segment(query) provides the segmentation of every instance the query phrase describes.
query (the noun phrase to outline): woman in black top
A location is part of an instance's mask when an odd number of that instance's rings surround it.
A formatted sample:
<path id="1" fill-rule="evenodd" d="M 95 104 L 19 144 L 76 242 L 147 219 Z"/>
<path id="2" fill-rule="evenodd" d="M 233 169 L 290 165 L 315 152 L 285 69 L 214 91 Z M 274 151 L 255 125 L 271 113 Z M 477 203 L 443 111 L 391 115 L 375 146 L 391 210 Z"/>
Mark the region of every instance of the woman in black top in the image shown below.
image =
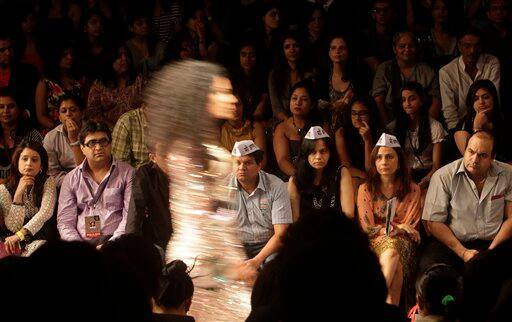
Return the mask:
<path id="1" fill-rule="evenodd" d="M 320 213 L 333 208 L 337 213 L 341 213 L 350 218 L 354 218 L 354 195 L 350 172 L 346 167 L 338 167 L 335 155 L 335 151 L 332 140 L 322 128 L 318 126 L 312 126 L 306 135 L 302 143 L 298 161 L 297 162 L 297 173 L 289 179 L 288 188 L 290 197 L 293 217 L 294 221 L 298 220 L 301 213 Z"/>

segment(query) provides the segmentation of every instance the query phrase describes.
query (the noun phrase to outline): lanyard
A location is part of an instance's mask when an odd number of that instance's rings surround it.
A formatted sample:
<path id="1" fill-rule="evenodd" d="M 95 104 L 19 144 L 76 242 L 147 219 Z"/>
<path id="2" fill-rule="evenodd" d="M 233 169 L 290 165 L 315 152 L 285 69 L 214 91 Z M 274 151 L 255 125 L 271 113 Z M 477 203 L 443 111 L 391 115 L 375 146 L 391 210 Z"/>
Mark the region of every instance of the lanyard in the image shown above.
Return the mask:
<path id="1" fill-rule="evenodd" d="M 103 193 L 114 170 L 113 166 L 107 178 L 107 179 L 102 182 L 99 187 L 95 195 L 93 192 L 93 190 L 90 184 L 87 179 L 84 179 L 85 182 L 88 189 L 90 193 L 93 197 L 92 201 L 88 203 L 88 206 L 94 208 L 99 199 Z"/>

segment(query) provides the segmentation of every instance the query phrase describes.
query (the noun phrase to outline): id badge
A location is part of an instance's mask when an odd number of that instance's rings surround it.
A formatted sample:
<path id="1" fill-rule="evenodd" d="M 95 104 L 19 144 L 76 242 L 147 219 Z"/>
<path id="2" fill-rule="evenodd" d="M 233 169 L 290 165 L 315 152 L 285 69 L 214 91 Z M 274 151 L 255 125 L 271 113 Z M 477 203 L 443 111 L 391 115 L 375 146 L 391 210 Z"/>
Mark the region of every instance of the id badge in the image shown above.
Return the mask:
<path id="1" fill-rule="evenodd" d="M 96 238 L 101 236 L 101 225 L 100 218 L 97 214 L 92 216 L 86 216 L 85 219 L 85 234 L 87 238 Z"/>

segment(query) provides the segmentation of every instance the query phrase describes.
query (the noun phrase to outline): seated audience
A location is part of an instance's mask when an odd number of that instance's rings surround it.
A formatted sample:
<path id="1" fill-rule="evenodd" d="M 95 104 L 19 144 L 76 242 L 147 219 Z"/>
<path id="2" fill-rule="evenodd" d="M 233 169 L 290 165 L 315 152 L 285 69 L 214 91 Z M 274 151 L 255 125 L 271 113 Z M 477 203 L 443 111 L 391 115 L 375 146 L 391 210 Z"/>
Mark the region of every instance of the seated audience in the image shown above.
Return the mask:
<path id="1" fill-rule="evenodd" d="M 268 92 L 267 75 L 263 69 L 261 55 L 258 51 L 255 43 L 249 40 L 244 40 L 239 48 L 239 57 L 237 64 L 232 73 L 232 80 L 238 94 L 246 111 L 247 118 L 259 121 L 267 120 L 270 117 Z"/>
<path id="2" fill-rule="evenodd" d="M 343 123 L 343 127 L 338 129 L 335 133 L 336 148 L 338 157 L 343 166 L 347 167 L 351 174 L 356 191 L 359 186 L 367 176 L 367 172 L 370 168 L 370 157 L 374 144 L 377 140 L 381 132 L 378 124 L 378 120 L 374 118 L 376 109 L 374 100 L 367 96 L 365 97 L 356 97 L 352 103 L 349 111 L 350 116 L 344 117 Z"/>
<path id="3" fill-rule="evenodd" d="M 322 73 L 322 81 L 320 85 L 321 99 L 319 102 L 319 107 L 326 115 L 323 117 L 328 121 L 331 131 L 334 133 L 338 128 L 342 126 L 343 115 L 347 113 L 354 97 L 355 87 L 357 86 L 354 73 L 354 60 L 351 56 L 346 39 L 338 35 L 331 38 L 329 45 L 329 49 L 328 54 L 330 62 L 328 69 Z"/>
<path id="4" fill-rule="evenodd" d="M 166 170 L 168 161 L 165 155 L 163 143 L 151 144 L 149 156 L 150 163 L 142 165 L 136 170 L 132 185 L 132 189 L 128 211 L 126 229 L 126 233 L 133 233 L 144 237 L 144 239 L 158 246 L 164 252 L 171 237 L 172 233 L 172 226 L 169 199 L 169 179 Z"/>
<path id="5" fill-rule="evenodd" d="M 61 124 L 46 134 L 43 140 L 43 145 L 48 154 L 48 175 L 55 177 L 57 188 L 60 188 L 65 175 L 81 163 L 85 157 L 80 147 L 78 135 L 82 126 L 82 115 L 83 103 L 79 98 L 65 93 L 59 100 L 58 107 L 58 116 Z"/>
<path id="6" fill-rule="evenodd" d="M 388 289 L 387 303 L 395 305 L 399 304 L 403 287 L 405 291 L 406 306 L 412 300 L 408 298 L 412 284 L 416 245 L 420 242 L 418 227 L 421 214 L 421 192 L 419 187 L 411 180 L 404 154 L 396 137 L 383 133 L 372 152 L 370 169 L 367 182 L 359 187 L 357 202 L 359 221 L 363 231 L 367 233 L 370 240 L 370 245 L 379 258 Z"/>
<path id="7" fill-rule="evenodd" d="M 237 212 L 237 224 L 240 234 L 240 238 L 244 246 L 248 259 L 243 265 L 256 270 L 264 263 L 271 259 L 272 255 L 278 251 L 281 244 L 281 239 L 292 220 L 292 215 L 289 197 L 284 183 L 278 178 L 261 170 L 261 164 L 264 152 L 255 145 L 253 141 L 245 140 L 236 143 L 231 154 L 236 158 L 235 171 L 229 178 L 229 186 L 233 188 L 235 194 L 231 196 L 234 208 Z"/>
<path id="8" fill-rule="evenodd" d="M 132 59 L 132 63 L 135 70 L 146 78 L 150 76 L 150 73 L 158 69 L 164 57 L 165 46 L 164 43 L 157 43 L 152 40 L 151 33 L 150 18 L 145 11 L 141 11 L 137 12 L 134 12 L 128 23 L 128 28 L 132 35 L 126 42 L 126 46 L 129 50 L 130 56 Z M 136 10 L 140 8 L 135 8 L 132 10 Z"/>
<path id="9" fill-rule="evenodd" d="M 266 153 L 266 141 L 265 130 L 263 126 L 260 122 L 255 122 L 250 119 L 246 113 L 246 109 L 240 96 L 237 97 L 235 116 L 233 119 L 229 119 L 225 121 L 221 128 L 220 139 L 221 146 L 231 152 L 236 142 L 244 140 L 252 140 L 262 151 Z M 261 167 L 265 167 L 266 161 L 266 156 L 265 156 Z"/>
<path id="10" fill-rule="evenodd" d="M 147 124 L 147 120 L 145 112 L 146 108 L 144 104 L 139 108 L 134 109 L 123 114 L 116 123 L 112 133 L 112 154 L 116 160 L 123 161 L 131 164 L 135 169 L 150 161 L 149 160 L 149 153 L 147 147 L 147 140 L 145 130 Z"/>
<path id="11" fill-rule="evenodd" d="M 285 121 L 281 123 L 276 127 L 273 140 L 274 151 L 279 168 L 286 177 L 294 175 L 296 171 L 295 163 L 298 157 L 302 139 L 310 127 L 314 125 L 320 125 L 321 123 L 317 114 L 317 103 L 310 81 L 304 81 L 296 84 L 290 89 L 290 98 L 289 109 L 292 115 L 291 117 L 287 117 Z"/>
<path id="12" fill-rule="evenodd" d="M 457 23 L 455 19 L 455 8 L 450 0 L 435 0 L 430 2 L 430 7 L 424 9 L 426 16 L 429 21 L 421 22 L 420 11 L 413 1 L 408 0 L 408 4 L 407 15 L 407 23 L 410 30 L 418 33 L 419 49 L 424 60 L 437 71 L 443 66 L 455 58 L 458 54 L 456 33 Z"/>
<path id="13" fill-rule="evenodd" d="M 412 179 L 423 189 L 427 189 L 431 177 L 436 170 L 440 168 L 441 164 L 442 150 L 442 144 L 447 134 L 440 123 L 429 115 L 428 106 L 429 98 L 420 84 L 416 82 L 411 82 L 405 84 L 402 88 L 402 109 L 397 111 L 397 120 L 388 125 L 388 129 L 396 135 L 404 151 L 406 157 L 406 161 L 411 173 Z"/>
<path id="14" fill-rule="evenodd" d="M 37 71 L 33 66 L 21 63 L 16 60 L 16 53 L 14 51 L 14 40 L 5 29 L 3 26 L 0 31 L 0 89 L 6 91 L 13 93 L 12 98 L 16 100 L 20 107 L 20 111 L 28 110 L 30 119 L 34 123 L 36 122 L 35 103 L 35 93 L 37 84 L 39 80 L 39 75 Z"/>
<path id="15" fill-rule="evenodd" d="M 301 45 L 297 36 L 290 32 L 282 37 L 281 47 L 277 56 L 274 68 L 270 71 L 268 85 L 270 100 L 274 118 L 279 121 L 284 121 L 288 119 L 288 107 L 290 103 L 290 98 L 289 94 L 294 86 L 299 82 L 311 76 L 311 73 L 307 72 L 303 62 L 301 50 Z"/>
<path id="16" fill-rule="evenodd" d="M 111 153 L 111 134 L 107 125 L 101 122 L 89 121 L 83 125 L 79 135 L 80 145 L 86 159 L 77 167 L 66 175 L 63 181 L 59 197 L 59 203 L 57 221 L 57 226 L 62 239 L 68 241 L 86 241 L 99 247 L 105 242 L 116 238 L 124 234 L 131 191 L 132 179 L 135 170 L 129 165 L 121 161 L 113 160 Z"/>
<path id="17" fill-rule="evenodd" d="M 55 232 L 52 228 L 49 221 L 53 214 L 57 198 L 55 179 L 47 176 L 48 164 L 48 157 L 44 148 L 39 142 L 23 141 L 17 148 L 13 155 L 11 167 L 12 169 L 8 183 L 0 185 L 0 208 L 6 228 L 10 231 L 4 242 L 7 253 L 12 255 L 21 253 L 25 256 L 29 255 L 46 240 L 55 238 Z"/>
<path id="18" fill-rule="evenodd" d="M 13 154 L 16 147 L 18 145 L 23 141 L 35 141 L 41 143 L 42 139 L 41 134 L 30 126 L 30 122 L 23 117 L 23 110 L 21 106 L 19 106 L 13 92 L 8 89 L 0 89 L 0 130 L 0 183 L 6 183 L 10 173 L 10 168 Z"/>
<path id="19" fill-rule="evenodd" d="M 385 126 L 395 119 L 397 114 L 397 110 L 402 100 L 401 93 L 401 89 L 404 83 L 414 81 L 419 83 L 424 87 L 431 98 L 431 104 L 428 108 L 431 116 L 437 119 L 440 108 L 439 87 L 437 78 L 437 74 L 429 65 L 417 61 L 417 41 L 414 34 L 410 32 L 398 32 L 393 39 L 393 49 L 396 57 L 393 60 L 382 63 L 378 68 L 375 75 L 372 88 L 372 94 L 375 99 L 377 106 L 381 123 Z"/>
<path id="20" fill-rule="evenodd" d="M 51 55 L 51 59 L 47 65 L 45 75 L 39 82 L 36 89 L 36 114 L 39 126 L 45 131 L 49 131 L 58 125 L 59 117 L 59 106 L 60 98 L 67 93 L 80 98 L 84 97 L 84 79 L 78 73 L 78 64 L 74 48 L 70 45 L 62 45 L 61 48 L 54 49 Z"/>
<path id="21" fill-rule="evenodd" d="M 291 202 L 293 219 L 297 222 L 302 212 L 311 214 L 318 213 L 323 213 L 327 209 L 332 210 L 339 214 L 343 214 L 349 218 L 354 218 L 354 193 L 350 173 L 348 169 L 343 166 L 339 167 L 335 154 L 334 144 L 328 134 L 320 126 L 314 126 L 309 129 L 301 145 L 301 149 L 297 163 L 297 170 L 296 175 L 291 177 L 288 183 L 288 190 Z"/>
<path id="22" fill-rule="evenodd" d="M 106 122 L 109 128 L 113 128 L 121 115 L 130 110 L 140 107 L 143 82 L 142 76 L 135 73 L 129 51 L 126 46 L 119 46 L 114 55 L 105 68 L 105 72 L 103 77 L 94 81 L 90 90 L 87 104 L 87 108 L 84 112 L 85 119 L 94 119 Z"/>
<path id="23" fill-rule="evenodd" d="M 490 80 L 485 79 L 476 81 L 470 86 L 466 100 L 466 104 L 469 108 L 465 118 L 461 121 L 454 135 L 454 140 L 461 155 L 463 155 L 467 145 L 468 140 L 472 133 L 484 130 L 493 133 L 495 140 L 495 147 L 496 159 L 503 162 L 509 162 L 511 158 L 510 150 L 507 144 L 509 130 L 507 130 L 503 117 L 496 88 Z"/>
<path id="24" fill-rule="evenodd" d="M 494 160 L 494 138 L 490 133 L 481 131 L 474 134 L 470 137 L 463 157 L 439 169 L 433 176 L 427 193 L 422 217 L 428 230 L 434 238 L 426 246 L 420 264 L 421 270 L 435 263 L 444 263 L 452 266 L 461 273 L 465 263 L 476 257 L 480 252 L 493 249 L 512 236 L 512 170 L 510 166 Z"/>
<path id="25" fill-rule="evenodd" d="M 371 70 L 372 74 L 376 72 L 379 65 L 385 61 L 393 59 L 393 36 L 397 30 L 396 22 L 397 20 L 397 12 L 393 0 L 372 0 L 371 17 L 373 21 L 371 26 L 363 31 L 360 36 L 360 54 L 364 62 Z"/>
<path id="26" fill-rule="evenodd" d="M 449 131 L 454 131 L 461 120 L 468 114 L 468 108 L 466 104 L 467 93 L 472 83 L 480 79 L 488 79 L 494 83 L 495 87 L 499 90 L 500 82 L 500 64 L 497 58 L 488 54 L 482 53 L 481 48 L 481 40 L 480 35 L 477 31 L 469 29 L 460 35 L 458 42 L 458 47 L 461 55 L 440 69 L 439 74 L 439 81 L 442 103 L 442 113 Z"/>
<path id="27" fill-rule="evenodd" d="M 192 322 L 196 320 L 192 317 L 187 315 L 191 305 L 194 291 L 194 285 L 190 276 L 189 271 L 185 263 L 180 260 L 175 260 L 165 265 L 160 278 L 160 289 L 159 293 L 155 298 L 153 308 L 153 321 L 158 322 L 169 322 L 171 321 Z"/>

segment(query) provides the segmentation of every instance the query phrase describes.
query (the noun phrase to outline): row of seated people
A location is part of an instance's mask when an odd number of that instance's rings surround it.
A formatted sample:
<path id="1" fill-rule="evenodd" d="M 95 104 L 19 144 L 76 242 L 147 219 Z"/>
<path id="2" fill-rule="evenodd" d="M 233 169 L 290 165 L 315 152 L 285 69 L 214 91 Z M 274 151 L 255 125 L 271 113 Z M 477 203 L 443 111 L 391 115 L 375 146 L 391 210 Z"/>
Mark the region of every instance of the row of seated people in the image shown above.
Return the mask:
<path id="1" fill-rule="evenodd" d="M 508 102 L 508 96 L 501 89 L 501 72 L 504 62 L 491 55 L 482 53 L 482 45 L 486 41 L 477 30 L 470 29 L 462 32 L 453 47 L 458 49 L 444 65 L 434 68 L 420 61 L 418 38 L 410 32 L 399 32 L 390 37 L 387 51 L 394 53 L 385 60 L 377 59 L 375 74 L 366 79 L 365 72 L 357 62 L 358 51 L 350 45 L 350 39 L 341 35 L 330 36 L 325 46 L 318 45 L 319 56 L 309 68 L 304 62 L 311 51 L 310 46 L 294 33 L 284 33 L 275 48 L 276 63 L 270 69 L 270 61 L 261 53 L 255 40 L 240 41 L 237 53 L 238 58 L 228 64 L 231 68 L 235 85 L 246 108 L 248 118 L 267 119 L 272 116 L 274 120 L 284 121 L 288 117 L 289 89 L 297 82 L 311 76 L 315 77 L 321 100 L 319 107 L 340 115 L 349 106 L 355 93 L 370 92 L 377 106 L 380 123 L 385 126 L 396 118 L 397 106 L 401 102 L 400 91 L 405 82 L 416 81 L 423 85 L 431 98 L 428 103 L 430 115 L 441 122 L 450 133 L 459 128 L 462 121 L 469 113 L 465 100 L 470 85 L 478 79 L 489 79 L 494 83 L 500 98 Z M 38 128 L 45 133 L 58 125 L 58 98 L 66 92 L 81 96 L 85 103 L 87 115 L 99 115 L 112 128 L 123 113 L 140 106 L 143 83 L 149 78 L 136 68 L 140 62 L 140 53 L 134 54 L 137 46 L 128 42 L 113 49 L 111 54 L 105 55 L 94 69 L 102 68 L 102 75 L 86 82 L 76 72 L 82 58 L 70 43 L 58 47 L 56 52 L 49 55 L 48 70 L 40 79 L 32 74 L 17 61 L 14 48 L 18 48 L 12 36 L 2 33 L 0 41 L 5 54 L 1 66 L 6 80 L 1 86 L 10 86 L 21 98 L 20 105 L 30 111 L 31 120 L 37 123 Z M 86 33 L 94 34 L 89 25 L 102 24 L 101 19 L 93 19 L 94 15 L 87 17 Z M 135 39 L 148 37 L 137 34 L 136 30 L 143 29 L 136 18 L 130 25 Z M 333 133 L 340 126 L 338 117 L 329 117 Z M 147 28 L 148 21 L 147 17 L 139 22 Z M 392 10 L 379 8 L 376 15 Z M 273 12 L 270 5 L 265 14 Z M 492 50 L 485 45 L 487 51 Z"/>
<path id="2" fill-rule="evenodd" d="M 300 214 L 333 209 L 351 218 L 355 218 L 354 195 L 350 173 L 347 168 L 338 168 L 331 138 L 320 126 L 309 129 L 302 144 L 297 173 L 288 183 L 289 198 L 283 182 L 276 177 L 261 171 L 263 152 L 250 140 L 237 142 L 232 153 L 237 159 L 237 167 L 231 183 L 239 192 L 234 200 L 242 240 L 250 258 L 245 264 L 255 269 L 270 259 L 280 246 L 280 240 L 293 220 L 300 218 Z M 168 209 L 168 195 L 162 187 L 167 187 L 168 181 L 165 175 L 159 175 L 163 180 L 152 174 L 140 178 L 141 170 L 135 176 L 141 200 L 131 193 L 134 170 L 126 163 L 110 160 L 110 132 L 105 124 L 92 122 L 86 123 L 79 136 L 86 161 L 66 176 L 60 192 L 57 224 L 61 238 L 65 240 L 86 240 L 100 248 L 105 241 L 115 239 L 125 233 L 126 219 L 133 220 L 128 225 L 142 234 L 142 225 L 147 209 L 130 218 L 127 209 L 139 206 L 151 208 L 152 226 L 167 235 L 158 241 L 153 229 L 149 229 L 150 239 L 161 247 L 165 247 L 171 232 Z M 508 216 L 504 211 L 507 197 L 493 190 L 508 190 L 511 183 L 509 167 L 493 160 L 493 137 L 485 132 L 479 132 L 470 139 L 464 158 L 448 165 L 437 173 L 436 182 L 430 187 L 423 218 L 429 222 L 431 233 L 443 243 L 432 241 L 423 261 L 429 264 L 445 261 L 460 270 L 461 263 L 471 260 L 481 249 L 492 249 L 509 237 Z M 379 257 L 389 290 L 387 302 L 398 305 L 404 281 L 410 287 L 414 269 L 415 249 L 420 240 L 418 225 L 422 206 L 420 188 L 412 183 L 403 153 L 396 137 L 383 133 L 372 153 L 372 168 L 367 183 L 360 186 L 357 201 L 360 225 L 370 238 L 371 246 Z M 14 234 L 5 238 L 5 248 L 10 254 L 18 252 L 19 241 L 26 242 L 25 252 L 31 253 L 48 235 L 46 223 L 52 215 L 56 199 L 55 177 L 47 177 L 47 153 L 39 143 L 22 143 L 15 153 L 10 184 L 3 185 L 2 204 L 6 227 Z M 471 181 L 479 189 L 474 199 L 478 204 L 481 193 L 486 192 L 483 198 L 504 203 L 497 211 L 483 207 L 491 213 L 483 215 L 493 219 L 494 224 L 486 223 L 487 235 L 478 235 L 478 222 L 468 222 L 455 212 L 454 204 L 461 201 L 451 197 L 467 198 L 472 190 Z M 452 185 L 442 180 L 467 180 L 467 190 L 460 192 L 446 192 Z M 396 214 L 391 224 L 391 232 L 385 227 L 389 200 L 395 199 Z M 502 174 L 503 182 L 490 183 L 495 172 Z M 156 159 L 156 167 L 166 169 L 161 155 Z M 143 180 L 147 186 L 153 181 L 153 190 L 147 190 L 140 186 Z M 445 205 L 439 205 L 440 192 L 445 192 Z M 462 178 L 450 177 L 467 170 Z M 489 191 L 483 191 L 486 180 Z"/>

